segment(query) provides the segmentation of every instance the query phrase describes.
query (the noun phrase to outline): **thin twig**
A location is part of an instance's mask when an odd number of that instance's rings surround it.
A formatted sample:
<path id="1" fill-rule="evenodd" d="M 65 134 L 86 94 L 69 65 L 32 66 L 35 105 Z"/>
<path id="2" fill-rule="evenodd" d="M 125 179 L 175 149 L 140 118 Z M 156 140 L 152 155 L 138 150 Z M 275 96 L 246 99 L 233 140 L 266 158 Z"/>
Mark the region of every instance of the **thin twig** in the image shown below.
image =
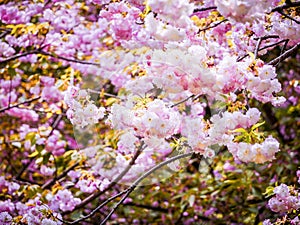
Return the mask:
<path id="1" fill-rule="evenodd" d="M 4 32 L 0 34 L 0 39 L 4 37 L 12 31 L 4 30 Z"/>
<path id="2" fill-rule="evenodd" d="M 300 47 L 300 42 L 294 46 L 293 47 L 282 54 L 268 63 L 268 65 L 275 65 L 289 57 L 295 53 Z"/>
<path id="3" fill-rule="evenodd" d="M 254 40 L 260 40 L 258 39 L 265 40 L 272 38 L 279 38 L 279 36 L 277 35 L 264 35 L 266 36 L 259 37 L 255 37 Z"/>
<path id="4" fill-rule="evenodd" d="M 11 96 L 12 92 L 11 94 L 12 88 L 12 76 L 10 76 L 10 87 L 9 94 L 8 107 L 10 107 L 11 103 Z"/>
<path id="5" fill-rule="evenodd" d="M 37 96 L 39 97 L 36 97 L 26 100 L 22 102 L 11 105 L 0 109 L 0 113 L 1 113 L 12 108 L 14 108 L 24 104 L 30 103 L 41 98 L 41 96 Z"/>
<path id="6" fill-rule="evenodd" d="M 276 46 L 282 43 L 287 41 L 289 39 L 286 39 L 282 40 L 278 42 L 268 45 L 265 46 L 259 49 L 259 51 L 272 47 Z"/>
<path id="7" fill-rule="evenodd" d="M 79 165 L 79 163 L 75 163 L 75 164 L 71 166 L 60 174 L 60 175 L 52 179 L 46 183 L 40 188 L 45 189 L 46 189 L 50 187 L 52 185 L 58 180 L 66 176 L 69 171 L 70 171 Z"/>
<path id="8" fill-rule="evenodd" d="M 183 213 L 185 212 L 188 207 L 188 205 L 186 204 L 183 209 L 182 209 L 179 217 L 175 223 L 175 225 L 178 225 L 182 223 L 181 221 L 183 217 Z"/>
<path id="9" fill-rule="evenodd" d="M 282 53 L 284 52 L 286 48 L 289 41 L 289 39 L 285 39 L 284 42 L 285 40 L 284 45 L 282 49 L 283 52 Z"/>
<path id="10" fill-rule="evenodd" d="M 29 162 L 25 165 L 22 168 L 19 172 L 15 177 L 16 180 L 20 179 L 22 175 L 25 171 L 35 159 L 37 157 L 32 157 L 34 158 L 31 158 Z M 51 136 L 52 133 L 59 123 L 60 119 L 61 121 L 62 115 L 58 115 L 57 119 L 53 122 L 51 126 L 52 128 L 51 127 L 51 132 L 47 135 L 47 139 L 50 135 Z M 36 99 L 40 98 L 40 96 L 35 98 L 38 98 Z M 11 106 L 11 107 L 12 108 L 14 105 Z M 25 102 L 28 103 L 28 102 L 29 101 Z M 56 171 L 57 173 L 57 170 Z"/>
<path id="11" fill-rule="evenodd" d="M 228 19 L 225 19 L 223 20 L 213 24 L 212 25 L 199 30 L 198 33 L 198 34 L 203 31 L 205 31 L 212 28 L 216 27 L 222 23 L 228 21 Z"/>
<path id="12" fill-rule="evenodd" d="M 258 51 L 262 51 L 262 50 L 276 46 L 284 42 L 287 43 L 285 42 L 289 39 L 286 39 L 279 41 L 275 43 L 268 45 L 265 46 L 260 48 Z M 244 55 L 237 58 L 237 62 L 239 62 L 248 56 L 250 55 L 248 53 Z M 255 40 L 258 40 L 258 38 L 255 38 Z"/>
<path id="13" fill-rule="evenodd" d="M 289 41 L 289 39 L 285 39 L 284 45 L 283 45 L 281 49 L 280 54 L 281 56 L 283 54 L 286 48 Z M 280 62 L 280 61 L 276 64 L 274 65 L 277 66 Z"/>
<path id="14" fill-rule="evenodd" d="M 56 55 L 54 54 L 48 53 L 44 51 L 40 51 L 37 53 L 44 55 L 59 59 L 66 61 L 71 62 L 82 64 L 89 65 L 100 66 L 100 64 L 98 63 L 89 62 L 75 59 L 68 58 L 61 56 Z"/>
<path id="15" fill-rule="evenodd" d="M 63 114 L 58 114 L 57 118 L 55 120 L 51 125 L 51 130 L 49 134 L 48 135 L 49 138 L 53 133 L 56 128 L 59 124 L 59 123 L 61 120 L 63 116 L 61 115 Z"/>
<path id="16" fill-rule="evenodd" d="M 188 152 L 190 153 L 186 153 L 175 156 L 165 161 L 160 163 L 149 170 L 144 174 L 134 181 L 132 184 L 129 188 L 125 190 L 126 193 L 118 203 L 116 203 L 110 212 L 106 217 L 100 224 L 100 225 L 104 225 L 111 216 L 115 211 L 125 200 L 134 190 L 140 182 L 141 182 L 147 177 L 153 173 L 157 170 L 166 165 L 170 163 L 179 159 L 188 157 L 192 155 L 194 153 L 192 152 Z"/>
<path id="17" fill-rule="evenodd" d="M 298 24 L 300 24 L 300 21 L 297 20 L 291 16 L 285 13 L 281 10 L 280 10 L 277 12 L 289 19 L 297 23 Z"/>
<path id="18" fill-rule="evenodd" d="M 262 40 L 260 37 L 257 42 L 254 54 L 255 59 L 257 59 L 258 55 L 258 50 L 259 52 L 260 45 L 262 41 Z"/>
<path id="19" fill-rule="evenodd" d="M 172 108 L 181 104 L 187 101 L 195 96 L 194 94 L 190 96 L 174 104 L 170 106 Z"/>
<path id="20" fill-rule="evenodd" d="M 22 169 L 21 169 L 15 177 L 16 180 L 20 179 L 22 175 L 25 171 L 30 165 L 34 160 L 36 158 L 31 158 L 29 162 L 27 164 L 23 165 Z"/>
<path id="21" fill-rule="evenodd" d="M 169 106 L 172 108 L 187 101 L 192 98 L 194 99 L 192 100 L 194 100 L 200 97 L 202 94 L 194 95 L 194 94 L 178 102 L 173 104 L 174 105 Z"/>
<path id="22" fill-rule="evenodd" d="M 105 96 L 117 98 L 121 98 L 119 96 L 107 93 L 95 90 L 91 89 L 87 89 L 88 92 L 96 94 L 103 94 Z"/>
<path id="23" fill-rule="evenodd" d="M 60 221 L 70 225 L 76 224 L 87 219 L 91 217 L 100 209 L 118 197 L 124 194 L 128 190 L 125 190 L 111 197 L 106 200 L 100 205 L 98 206 L 87 215 L 76 220 L 71 222 L 72 221 L 66 221 L 62 220 Z"/>
<path id="24" fill-rule="evenodd" d="M 41 54 L 47 56 L 53 57 L 54 58 L 59 59 L 70 62 L 82 64 L 89 65 L 100 66 L 100 64 L 98 63 L 89 62 L 76 59 L 67 58 L 62 56 L 60 56 L 43 51 L 40 49 L 35 49 L 37 50 L 30 51 L 23 53 L 15 55 L 9 58 L 3 59 L 5 60 L 0 61 L 0 65 L 2 65 L 7 63 L 11 61 L 28 55 L 35 54 Z"/>
<path id="25" fill-rule="evenodd" d="M 134 164 L 136 160 L 141 153 L 145 147 L 144 143 L 142 142 L 140 146 L 131 160 L 127 167 L 111 182 L 104 190 L 96 192 L 93 194 L 84 199 L 81 203 L 77 205 L 73 211 L 68 211 L 61 214 L 65 215 L 71 213 L 75 210 L 81 208 L 95 199 L 105 192 L 110 189 L 114 186 L 124 177 Z"/>
<path id="26" fill-rule="evenodd" d="M 271 12 L 274 12 L 278 11 L 277 12 L 281 10 L 289 8 L 294 7 L 300 6 L 300 1 L 296 2 L 289 2 L 291 3 L 281 5 L 276 7 L 271 10 Z"/>
<path id="27" fill-rule="evenodd" d="M 38 54 L 40 52 L 37 50 L 32 50 L 34 51 L 29 51 L 24 53 L 18 54 L 11 57 L 5 59 L 1 61 L 0 60 L 0 65 L 2 65 L 14 60 L 28 55 L 34 54 Z"/>
<path id="28" fill-rule="evenodd" d="M 193 13 L 206 11 L 210 10 L 214 10 L 218 8 L 215 6 L 210 6 L 212 7 L 198 8 L 193 10 Z"/>

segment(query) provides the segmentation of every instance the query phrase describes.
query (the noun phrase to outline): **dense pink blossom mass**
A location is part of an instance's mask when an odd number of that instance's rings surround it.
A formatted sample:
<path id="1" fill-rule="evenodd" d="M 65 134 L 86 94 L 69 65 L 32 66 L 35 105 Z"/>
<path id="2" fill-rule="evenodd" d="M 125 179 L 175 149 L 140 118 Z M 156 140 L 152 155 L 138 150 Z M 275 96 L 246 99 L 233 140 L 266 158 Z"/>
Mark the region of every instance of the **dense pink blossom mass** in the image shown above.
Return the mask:
<path id="1" fill-rule="evenodd" d="M 88 0 L 42 0 L 10 1 L 2 0 L 0 6 L 0 137 L 0 224 L 44 225 L 67 224 L 246 224 L 300 224 L 300 65 L 300 2 L 288 0 Z"/>

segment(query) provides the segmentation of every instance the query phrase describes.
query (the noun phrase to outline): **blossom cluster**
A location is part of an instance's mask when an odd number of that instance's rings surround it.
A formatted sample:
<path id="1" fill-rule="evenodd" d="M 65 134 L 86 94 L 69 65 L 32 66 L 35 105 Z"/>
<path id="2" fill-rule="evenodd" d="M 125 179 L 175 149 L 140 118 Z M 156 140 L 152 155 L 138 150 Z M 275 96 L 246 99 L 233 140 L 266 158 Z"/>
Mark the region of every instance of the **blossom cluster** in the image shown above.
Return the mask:
<path id="1" fill-rule="evenodd" d="M 284 154 L 292 156 L 291 162 L 297 164 L 298 126 L 298 119 L 299 99 L 295 93 L 299 93 L 298 64 L 299 54 L 288 49 L 299 47 L 298 4 L 290 1 L 228 0 L 195 1 L 183 0 L 136 0 L 120 1 L 98 0 L 55 0 L 51 1 L 5 1 L 0 6 L 0 114 L 2 131 L 0 135 L 0 170 L 0 224 L 20 223 L 25 224 L 60 224 L 61 213 L 67 219 L 91 212 L 96 204 L 106 200 L 106 194 L 116 194 L 123 188 L 122 184 L 131 182 L 151 168 L 179 153 L 188 152 L 203 156 L 205 161 L 215 163 L 209 176 L 213 181 L 209 182 L 191 168 L 198 166 L 196 160 L 187 162 L 189 171 L 183 176 L 187 183 L 177 196 L 165 196 L 186 205 L 184 209 L 172 211 L 175 203 L 163 205 L 168 208 L 168 216 L 162 215 L 158 223 L 174 223 L 169 217 L 185 219 L 184 224 L 196 224 L 202 212 L 205 220 L 217 223 L 216 217 L 226 219 L 228 215 L 211 203 L 219 193 L 226 200 L 226 195 L 237 190 L 248 194 L 257 190 L 249 180 L 258 178 L 258 185 L 263 186 L 262 170 L 255 171 L 253 176 L 248 172 L 245 181 L 232 181 L 230 175 L 239 176 L 239 167 L 246 166 L 251 162 L 262 164 L 259 168 L 273 168 L 275 156 L 283 161 Z M 274 189 L 275 196 L 269 200 L 269 206 L 274 212 L 285 213 L 293 209 L 299 209 L 299 192 L 282 184 Z M 159 178 L 178 170 L 181 165 L 179 160 L 171 163 Z M 78 131 L 73 139 L 72 125 L 93 134 L 93 139 Z M 140 220 L 116 220 L 119 212 L 112 215 L 117 223 L 150 223 Z M 275 66 L 289 56 L 294 58 L 281 67 Z M 208 208 L 200 206 L 199 196 L 209 204 Z M 154 194 L 143 199 L 150 202 L 158 195 Z M 207 188 L 212 198 L 204 198 L 208 192 L 200 193 Z M 197 188 L 188 189 L 192 179 Z M 290 65 L 297 65 L 289 72 L 285 72 Z M 81 149 L 83 139 L 89 146 Z M 272 181 L 276 180 L 280 173 L 276 171 Z M 280 144 L 287 150 L 280 154 Z M 195 209 L 194 218 L 191 212 L 189 208 Z M 166 208 L 159 208 L 158 212 L 164 212 Z M 99 100 L 93 99 L 97 92 Z M 217 152 L 221 148 L 229 151 Z M 207 158 L 219 157 L 215 161 Z M 92 203 L 94 196 L 100 197 Z M 245 191 L 250 185 L 253 190 Z"/>
<path id="2" fill-rule="evenodd" d="M 299 198 L 298 193 L 295 189 L 293 194 L 291 194 L 291 192 L 288 186 L 284 184 L 282 184 L 274 188 L 275 197 L 273 197 L 269 200 L 268 204 L 271 210 L 275 212 L 279 212 L 284 213 L 295 209 L 296 210 L 300 208 L 300 196 Z"/>
<path id="3" fill-rule="evenodd" d="M 47 205 L 43 205 L 39 197 L 34 198 L 36 199 L 31 199 L 25 204 L 21 202 L 12 202 L 10 199 L 0 202 L 0 223 L 4 225 L 8 225 L 18 221 L 13 218 L 17 212 L 22 215 L 21 220 L 18 222 L 22 223 L 37 225 L 40 224 L 47 224 L 60 225 L 63 223 L 55 218 L 62 217 L 58 213 L 54 213 L 55 215 L 50 216 L 51 209 L 53 210 L 54 208 L 50 209 Z M 19 191 L 20 185 L 10 181 L 1 176 L 0 179 L 0 185 L 1 193 L 5 194 L 9 194 L 10 196 L 17 191 Z"/>
<path id="4" fill-rule="evenodd" d="M 77 125 L 81 127 L 84 127 L 88 125 L 92 125 L 97 124 L 99 120 L 103 118 L 104 116 L 105 109 L 103 107 L 99 107 L 99 108 L 95 105 L 93 100 L 90 99 L 90 96 L 86 90 L 78 90 L 80 89 L 73 86 L 70 86 L 66 92 L 65 91 L 64 100 L 69 108 L 67 112 L 67 115 L 71 122 L 75 125 Z"/>
<path id="5" fill-rule="evenodd" d="M 144 104 L 141 102 L 137 104 L 134 104 L 135 98 L 138 98 L 138 96 L 132 96 L 132 101 L 128 101 L 126 107 L 118 104 L 114 104 L 111 109 L 110 120 L 113 127 L 117 129 L 131 128 L 135 132 L 137 136 L 142 137 L 150 137 L 152 136 L 160 138 L 166 138 L 172 135 L 177 133 L 179 128 L 180 114 L 166 105 L 163 101 L 158 99 L 152 100 Z"/>
<path id="6" fill-rule="evenodd" d="M 249 144 L 249 143 L 242 142 L 236 143 L 232 143 L 228 145 L 228 149 L 235 157 L 241 161 L 246 162 L 265 163 L 263 162 L 271 161 L 275 159 L 275 153 L 279 151 L 280 151 L 278 141 L 272 137 L 268 136 L 262 143 Z"/>
<path id="7" fill-rule="evenodd" d="M 224 1 L 216 0 L 215 3 L 219 11 L 224 17 L 232 19 L 234 21 L 243 22 L 256 20 L 263 19 L 265 13 L 270 11 L 272 6 L 274 6 L 277 2 L 278 4 L 278 0 L 267 1 L 263 1 L 255 0 L 254 1 L 248 0 L 228 0 Z"/>

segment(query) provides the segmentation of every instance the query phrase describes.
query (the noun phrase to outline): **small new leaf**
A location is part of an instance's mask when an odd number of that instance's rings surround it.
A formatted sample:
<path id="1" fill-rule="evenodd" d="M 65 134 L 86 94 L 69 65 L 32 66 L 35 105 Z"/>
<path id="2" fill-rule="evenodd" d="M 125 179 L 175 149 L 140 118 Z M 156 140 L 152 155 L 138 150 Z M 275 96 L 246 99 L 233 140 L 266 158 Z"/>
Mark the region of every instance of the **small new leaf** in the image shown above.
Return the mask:
<path id="1" fill-rule="evenodd" d="M 265 121 L 264 121 L 260 123 L 258 123 L 256 124 L 251 127 L 251 131 L 253 131 L 264 124 L 265 124 Z"/>

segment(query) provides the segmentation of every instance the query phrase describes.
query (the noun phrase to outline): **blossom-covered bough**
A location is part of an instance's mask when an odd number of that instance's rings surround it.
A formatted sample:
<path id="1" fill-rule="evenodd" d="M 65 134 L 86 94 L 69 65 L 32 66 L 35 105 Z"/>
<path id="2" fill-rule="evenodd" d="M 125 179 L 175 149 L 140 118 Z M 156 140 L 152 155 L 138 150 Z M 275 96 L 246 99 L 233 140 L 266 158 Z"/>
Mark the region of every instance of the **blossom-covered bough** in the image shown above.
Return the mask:
<path id="1" fill-rule="evenodd" d="M 73 0 L 61 1 L 29 0 L 25 1 L 2 1 L 0 7 L 0 115 L 1 121 L 0 148 L 0 224 L 199 224 L 298 224 L 300 203 L 299 182 L 299 117 L 300 27 L 300 1 L 220 0 L 203 1 L 173 0 L 130 0 L 126 1 L 92 0 L 81 1 Z"/>

